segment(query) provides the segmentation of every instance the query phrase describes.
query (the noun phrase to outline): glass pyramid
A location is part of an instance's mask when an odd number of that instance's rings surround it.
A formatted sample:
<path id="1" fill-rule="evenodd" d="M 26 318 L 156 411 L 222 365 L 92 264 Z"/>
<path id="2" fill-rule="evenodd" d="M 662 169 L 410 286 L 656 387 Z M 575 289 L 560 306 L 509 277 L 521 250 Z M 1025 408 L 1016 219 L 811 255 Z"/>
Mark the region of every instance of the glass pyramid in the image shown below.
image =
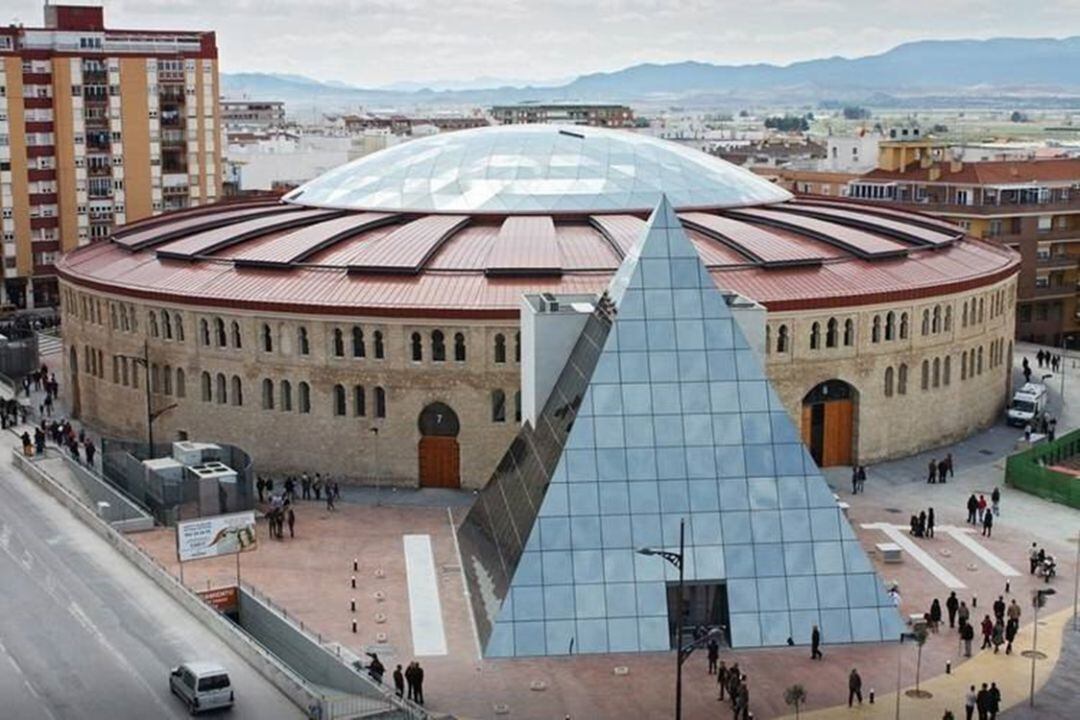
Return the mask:
<path id="1" fill-rule="evenodd" d="M 902 630 L 901 620 L 780 401 L 666 198 L 661 198 L 639 243 L 624 261 L 587 324 L 536 424 L 524 427 L 457 533 L 472 604 L 485 657 L 669 650 L 673 645 L 668 597 L 678 571 L 661 558 L 635 553 L 642 546 L 678 552 L 680 520 L 686 520 L 685 583 L 722 587 L 723 621 L 733 648 L 808 643 L 812 626 L 819 625 L 826 643 L 894 640 Z"/>

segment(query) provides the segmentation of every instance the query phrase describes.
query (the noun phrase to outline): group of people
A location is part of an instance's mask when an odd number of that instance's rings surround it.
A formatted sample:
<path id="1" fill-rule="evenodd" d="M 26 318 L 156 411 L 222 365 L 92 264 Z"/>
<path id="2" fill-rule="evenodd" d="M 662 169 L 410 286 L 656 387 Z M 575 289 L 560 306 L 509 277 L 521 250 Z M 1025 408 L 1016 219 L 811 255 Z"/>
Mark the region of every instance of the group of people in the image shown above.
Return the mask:
<path id="1" fill-rule="evenodd" d="M 58 382 L 54 373 L 50 373 L 47 364 L 43 363 L 40 368 L 23 377 L 22 384 L 25 396 L 30 397 L 31 389 L 38 391 L 44 390 L 46 394 L 45 401 L 41 409 L 43 413 L 46 408 L 51 412 L 52 402 L 58 395 Z"/>
<path id="2" fill-rule="evenodd" d="M 989 614 L 985 615 L 981 623 L 981 630 L 983 638 L 981 649 L 993 648 L 995 654 L 999 652 L 1001 645 L 1005 645 L 1006 654 L 1012 654 L 1012 645 L 1019 628 L 1019 622 L 1022 610 L 1014 598 L 1007 607 L 1001 595 L 992 606 L 994 617 L 992 620 Z"/>
<path id="3" fill-rule="evenodd" d="M 921 511 L 918 515 L 912 515 L 910 519 L 910 527 L 909 534 L 915 537 L 922 538 L 934 538 L 935 516 L 934 509 L 931 507 L 925 511 Z"/>
<path id="4" fill-rule="evenodd" d="M 28 431 L 24 431 L 20 437 L 22 443 L 24 456 L 30 457 L 44 454 L 47 440 L 67 449 L 76 462 L 83 462 L 83 453 L 87 467 L 93 468 L 96 451 L 96 446 L 84 430 L 80 428 L 77 433 L 74 427 L 68 420 L 52 421 L 42 419 L 40 425 L 35 427 L 33 439 Z"/>
<path id="5" fill-rule="evenodd" d="M 865 491 L 865 484 L 867 475 L 865 465 L 854 465 L 852 469 L 852 494 L 857 494 Z"/>
<path id="6" fill-rule="evenodd" d="M 953 459 L 951 453 L 948 453 L 945 458 L 939 461 L 932 458 L 929 462 L 927 484 L 946 483 L 948 477 L 954 477 Z"/>
<path id="7" fill-rule="evenodd" d="M 290 538 L 295 537 L 295 515 L 292 505 L 292 501 L 286 492 L 277 496 L 270 496 L 270 508 L 265 515 L 268 521 L 271 539 L 284 540 L 284 527 L 287 523 Z"/>
<path id="8" fill-rule="evenodd" d="M 403 670 L 402 665 L 398 664 L 392 674 L 395 692 L 399 698 L 403 697 L 420 705 L 424 704 L 423 686 L 424 678 L 424 671 L 419 662 L 414 660 Z M 371 660 L 366 668 L 369 677 L 377 683 L 382 684 L 385 671 L 385 667 L 375 652 L 366 652 Z M 363 669 L 361 664 L 358 660 L 354 665 L 359 669 Z"/>
<path id="9" fill-rule="evenodd" d="M 9 427 L 14 427 L 19 424 L 26 424 L 28 412 L 28 407 L 22 404 L 15 398 L 4 399 L 0 398 L 0 429 L 6 429 Z"/>
<path id="10" fill-rule="evenodd" d="M 1036 355 L 1037 362 L 1040 369 L 1045 367 L 1053 372 L 1057 372 L 1060 367 L 1062 356 L 1040 349 Z"/>
<path id="11" fill-rule="evenodd" d="M 336 510 L 335 503 L 340 497 L 340 485 L 328 477 L 324 479 L 319 472 L 312 477 L 305 472 L 298 476 L 294 475 L 286 476 L 282 484 L 285 496 L 292 502 L 297 501 L 297 483 L 301 487 L 301 499 L 320 501 L 325 496 L 327 510 Z M 259 502 L 263 504 L 265 496 L 273 497 L 274 481 L 271 477 L 265 477 L 257 476 L 256 486 Z"/>
<path id="12" fill-rule="evenodd" d="M 995 517 L 1000 514 L 1001 493 L 999 488 L 995 486 L 991 494 L 991 499 L 989 504 L 984 494 L 971 494 L 966 502 L 967 516 L 967 523 L 982 527 L 982 536 L 991 537 Z"/>
<path id="13" fill-rule="evenodd" d="M 1001 693 L 995 682 L 991 682 L 989 688 L 986 683 L 982 683 L 981 687 L 977 692 L 975 685 L 971 685 L 965 700 L 965 720 L 972 720 L 973 714 L 977 711 L 978 720 L 996 720 L 997 714 L 1000 710 L 1001 702 Z"/>
<path id="14" fill-rule="evenodd" d="M 1057 422 L 1056 418 L 1044 412 L 1029 422 L 1025 427 L 1025 441 L 1030 442 L 1033 433 L 1038 433 L 1044 435 L 1048 442 L 1053 442 L 1056 437 L 1056 428 Z"/>
<path id="15" fill-rule="evenodd" d="M 719 691 L 718 701 L 722 701 L 726 698 L 730 702 L 733 713 L 733 720 L 749 720 L 749 704 L 750 700 L 748 678 L 739 668 L 739 664 L 735 662 L 729 667 L 722 661 L 714 668 L 713 663 L 710 659 L 710 674 L 715 672 Z M 712 653 L 712 644 L 715 640 L 710 642 L 710 653 Z"/>

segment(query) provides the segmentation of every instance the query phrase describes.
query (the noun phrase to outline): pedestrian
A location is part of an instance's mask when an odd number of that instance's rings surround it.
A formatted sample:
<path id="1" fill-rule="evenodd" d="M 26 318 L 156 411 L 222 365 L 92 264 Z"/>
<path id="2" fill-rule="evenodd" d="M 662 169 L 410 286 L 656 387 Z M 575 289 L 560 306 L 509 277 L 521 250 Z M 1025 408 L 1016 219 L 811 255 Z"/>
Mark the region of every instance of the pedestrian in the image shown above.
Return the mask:
<path id="1" fill-rule="evenodd" d="M 1018 623 L 1022 614 L 1021 606 L 1017 602 L 1015 598 L 1013 598 L 1007 610 L 1007 615 L 1008 619 L 1017 621 Z"/>
<path id="2" fill-rule="evenodd" d="M 867 476 L 866 469 L 864 465 L 860 465 L 858 468 L 858 489 L 860 493 L 865 493 L 865 484 Z"/>
<path id="3" fill-rule="evenodd" d="M 955 592 L 956 591 L 952 591 L 946 601 L 946 608 L 949 620 L 949 625 L 950 629 L 955 628 L 955 622 L 959 606 L 959 602 Z"/>
<path id="4" fill-rule="evenodd" d="M 422 706 L 424 703 L 423 686 L 424 676 L 424 671 L 418 661 L 414 661 L 416 669 L 415 676 L 415 690 L 416 702 Z"/>
<path id="5" fill-rule="evenodd" d="M 415 661 L 410 663 L 404 672 L 404 676 L 407 688 L 407 700 L 414 701 L 416 696 L 415 687 Z"/>
<path id="6" fill-rule="evenodd" d="M 272 497 L 273 493 L 274 485 L 272 478 L 268 477 L 265 481 L 265 489 L 268 497 Z"/>
<path id="7" fill-rule="evenodd" d="M 741 718 L 741 720 L 749 720 L 750 715 L 749 710 L 749 693 L 748 680 L 744 674 L 740 682 L 738 701 L 737 705 L 738 709 L 736 713 L 736 718 Z"/>
<path id="8" fill-rule="evenodd" d="M 983 526 L 982 535 L 987 537 L 991 537 L 992 532 L 993 520 L 993 513 L 989 512 L 985 512 L 983 520 Z"/>
<path id="9" fill-rule="evenodd" d="M 976 524 L 976 518 L 978 505 L 978 501 L 974 493 L 972 493 L 967 502 L 967 507 L 968 513 L 967 522 L 971 524 Z"/>
<path id="10" fill-rule="evenodd" d="M 741 681 L 741 672 L 737 662 L 732 665 L 728 672 L 728 681 L 727 685 L 729 700 L 733 706 L 737 698 L 738 687 Z"/>
<path id="11" fill-rule="evenodd" d="M 983 683 L 976 695 L 976 707 L 978 715 L 978 720 L 987 720 L 989 700 L 989 693 L 987 684 Z"/>
<path id="12" fill-rule="evenodd" d="M 1033 542 L 1029 554 L 1029 574 L 1035 574 L 1038 563 L 1039 549 L 1038 551 L 1037 543 Z"/>
<path id="13" fill-rule="evenodd" d="M 94 459 L 96 451 L 96 447 L 91 439 L 87 437 L 84 442 L 84 445 L 87 458 L 87 465 L 92 469 L 94 465 Z"/>
<path id="14" fill-rule="evenodd" d="M 708 643 L 707 647 L 708 667 L 708 675 L 717 672 L 717 663 L 719 656 L 719 644 L 715 638 L 711 638 Z"/>
<path id="15" fill-rule="evenodd" d="M 972 655 L 972 644 L 974 637 L 974 626 L 965 621 L 962 621 L 960 627 L 960 634 L 964 647 L 964 656 L 970 658 Z"/>
<path id="16" fill-rule="evenodd" d="M 971 685 L 969 690 L 965 698 L 965 720 L 972 720 L 976 704 L 976 689 L 974 685 Z"/>
<path id="17" fill-rule="evenodd" d="M 934 509 L 932 508 L 928 508 L 927 515 L 926 536 L 930 538 L 934 537 L 935 518 Z"/>
<path id="18" fill-rule="evenodd" d="M 315 478 L 312 484 L 312 488 L 314 492 L 315 500 L 317 501 L 321 500 L 322 482 L 319 474 L 317 472 Z"/>
<path id="19" fill-rule="evenodd" d="M 979 494 L 978 501 L 978 512 L 977 514 L 979 522 L 982 522 L 985 514 L 988 503 L 987 502 L 984 494 Z"/>
<path id="20" fill-rule="evenodd" d="M 999 510 L 1001 495 L 999 488 L 995 486 L 992 492 L 991 497 L 992 511 L 995 516 L 999 516 Z"/>
<path id="21" fill-rule="evenodd" d="M 926 537 L 926 524 L 927 516 L 926 511 L 920 511 L 918 518 L 918 528 L 917 537 Z"/>
<path id="22" fill-rule="evenodd" d="M 992 682 L 989 690 L 988 691 L 988 703 L 987 708 L 988 716 L 988 720 L 995 720 L 999 711 L 1001 702 L 1001 694 L 996 682 Z"/>
<path id="23" fill-rule="evenodd" d="M 720 661 L 717 670 L 717 683 L 719 690 L 719 695 L 718 700 L 724 700 L 726 686 L 729 680 L 728 675 L 728 669 L 724 661 Z"/>
<path id="24" fill-rule="evenodd" d="M 1044 357 L 1044 352 L 1041 348 L 1036 355 L 1038 366 L 1040 369 L 1043 367 Z"/>
<path id="25" fill-rule="evenodd" d="M 311 500 L 311 480 L 306 471 L 301 474 L 301 484 L 302 500 Z"/>
<path id="26" fill-rule="evenodd" d="M 929 462 L 928 478 L 927 483 L 930 484 L 935 484 L 937 480 L 937 463 L 935 459 L 931 459 Z"/>
<path id="27" fill-rule="evenodd" d="M 1011 654 L 1014 640 L 1018 631 L 1018 620 L 1011 618 L 1006 623 L 1005 628 L 1006 654 Z"/>
<path id="28" fill-rule="evenodd" d="M 295 517 L 294 512 L 291 506 L 290 506 L 287 511 L 286 517 L 290 535 L 290 539 L 294 537 L 294 533 Z"/>
<path id="29" fill-rule="evenodd" d="M 984 618 L 981 624 L 981 629 L 983 637 L 983 642 L 980 649 L 986 649 L 992 646 L 992 639 L 994 624 L 989 615 L 984 615 Z"/>
<path id="30" fill-rule="evenodd" d="M 954 477 L 954 466 L 953 457 L 950 451 L 946 456 L 945 460 L 949 477 L 952 478 Z"/>
<path id="31" fill-rule="evenodd" d="M 377 653 L 368 652 L 367 655 L 372 659 L 367 668 L 369 676 L 377 683 L 381 684 L 385 670 L 384 666 L 379 659 Z"/>
<path id="32" fill-rule="evenodd" d="M 942 459 L 938 465 L 938 479 L 939 483 L 946 483 L 946 477 L 948 470 L 948 462 L 946 459 Z"/>
<path id="33" fill-rule="evenodd" d="M 326 503 L 326 509 L 329 511 L 333 511 L 336 509 L 334 503 L 334 494 L 331 486 L 328 483 L 325 489 Z"/>
<path id="34" fill-rule="evenodd" d="M 1005 641 L 1005 631 L 1004 622 L 999 618 L 994 624 L 992 635 L 992 642 L 995 655 L 999 652 L 1000 647 Z"/>
<path id="35" fill-rule="evenodd" d="M 1000 594 L 999 596 L 992 606 L 994 614 L 996 620 L 1003 620 L 1005 616 L 1006 606 L 1002 596 Z"/>
<path id="36" fill-rule="evenodd" d="M 852 707 L 853 699 L 857 697 L 860 705 L 862 704 L 862 680 L 859 674 L 854 667 L 849 674 L 849 696 L 848 700 L 849 708 Z"/>
<path id="37" fill-rule="evenodd" d="M 812 660 L 823 658 L 823 654 L 820 650 L 821 638 L 821 633 L 816 623 L 812 628 L 811 638 L 812 654 L 811 656 Z"/>
<path id="38" fill-rule="evenodd" d="M 852 494 L 858 494 L 858 466 L 853 464 L 852 469 L 851 481 L 852 483 Z"/>
<path id="39" fill-rule="evenodd" d="M 402 666 L 398 664 L 393 673 L 393 680 L 397 697 L 401 698 L 404 694 L 404 677 L 402 671 Z M 305 490 L 310 490 L 310 483 L 305 476 L 302 486 Z"/>
<path id="40" fill-rule="evenodd" d="M 938 627 L 942 619 L 942 609 L 938 599 L 934 598 L 932 602 L 930 610 L 931 626 L 932 631 L 936 633 L 938 631 Z"/>

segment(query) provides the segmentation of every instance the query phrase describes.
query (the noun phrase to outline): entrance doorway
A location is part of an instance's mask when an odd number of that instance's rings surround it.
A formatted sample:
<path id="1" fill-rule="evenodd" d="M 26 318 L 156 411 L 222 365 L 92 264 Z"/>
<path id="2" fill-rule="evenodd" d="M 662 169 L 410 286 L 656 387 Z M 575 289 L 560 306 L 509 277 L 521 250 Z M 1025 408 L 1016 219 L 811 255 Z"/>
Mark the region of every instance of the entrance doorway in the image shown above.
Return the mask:
<path id="1" fill-rule="evenodd" d="M 422 410 L 418 422 L 421 438 L 419 444 L 419 478 L 421 487 L 460 488 L 460 464 L 459 447 L 457 439 L 460 429 L 459 421 L 455 412 L 447 405 L 440 402 L 430 404 Z"/>
<path id="2" fill-rule="evenodd" d="M 710 629 L 718 626 L 722 631 L 725 644 L 730 645 L 728 603 L 725 583 L 689 582 L 684 584 L 683 595 L 683 634 L 681 643 L 677 641 L 678 584 L 673 582 L 667 584 L 667 601 L 670 637 L 672 650 L 684 646 L 695 639 L 695 631 L 699 628 Z"/>
<path id="3" fill-rule="evenodd" d="M 829 380 L 816 386 L 804 397 L 802 407 L 802 439 L 814 460 L 820 467 L 854 464 L 854 442 L 855 412 L 858 393 L 852 386 L 842 380 Z"/>

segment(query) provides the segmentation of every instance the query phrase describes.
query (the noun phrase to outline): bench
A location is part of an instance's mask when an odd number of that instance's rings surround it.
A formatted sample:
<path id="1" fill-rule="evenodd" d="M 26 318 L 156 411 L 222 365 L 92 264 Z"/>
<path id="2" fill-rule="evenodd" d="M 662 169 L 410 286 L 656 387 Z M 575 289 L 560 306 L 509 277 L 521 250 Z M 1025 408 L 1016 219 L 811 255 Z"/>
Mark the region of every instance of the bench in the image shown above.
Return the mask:
<path id="1" fill-rule="evenodd" d="M 902 562 L 902 550 L 900 546 L 894 543 L 877 543 L 876 548 L 884 563 L 897 563 Z"/>

